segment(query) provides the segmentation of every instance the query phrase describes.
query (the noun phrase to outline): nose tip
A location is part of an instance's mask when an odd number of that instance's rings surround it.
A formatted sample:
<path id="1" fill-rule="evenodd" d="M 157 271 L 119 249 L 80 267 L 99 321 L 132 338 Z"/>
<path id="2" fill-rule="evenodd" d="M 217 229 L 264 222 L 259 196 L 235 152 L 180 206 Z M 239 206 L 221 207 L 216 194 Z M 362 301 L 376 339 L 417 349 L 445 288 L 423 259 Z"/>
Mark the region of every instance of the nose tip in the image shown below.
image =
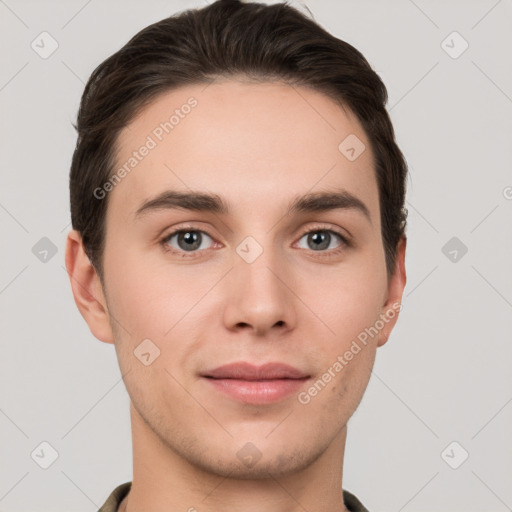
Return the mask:
<path id="1" fill-rule="evenodd" d="M 249 264 L 242 261 L 236 270 L 232 275 L 229 283 L 231 287 L 228 291 L 229 298 L 225 310 L 225 320 L 227 328 L 236 329 L 252 329 L 255 335 L 265 335 L 269 330 L 276 329 L 283 330 L 287 327 L 292 328 L 295 321 L 295 316 L 293 308 L 293 295 L 288 287 L 283 283 L 285 276 L 278 277 L 277 272 L 270 267 L 265 259 L 265 255 L 261 255 L 256 262 Z"/>
<path id="2" fill-rule="evenodd" d="M 250 328 L 254 328 L 256 334 L 263 334 L 267 329 L 263 327 L 259 327 L 259 325 L 252 325 L 246 322 L 239 322 L 237 325 L 238 328 L 246 328 L 246 327 Z M 282 320 L 278 320 L 278 321 L 274 323 L 271 327 L 281 327 L 285 326 L 285 322 Z"/>

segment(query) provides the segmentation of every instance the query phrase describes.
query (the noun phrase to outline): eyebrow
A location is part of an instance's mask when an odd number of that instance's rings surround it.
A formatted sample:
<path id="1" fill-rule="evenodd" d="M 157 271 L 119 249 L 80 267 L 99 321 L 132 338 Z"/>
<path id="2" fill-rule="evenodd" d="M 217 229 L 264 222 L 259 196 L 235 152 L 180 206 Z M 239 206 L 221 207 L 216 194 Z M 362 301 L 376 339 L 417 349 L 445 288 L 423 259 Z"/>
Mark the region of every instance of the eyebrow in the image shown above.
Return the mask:
<path id="1" fill-rule="evenodd" d="M 153 211 L 172 209 L 180 209 L 201 212 L 208 212 L 227 215 L 230 211 L 229 205 L 220 195 L 195 191 L 184 192 L 180 191 L 165 191 L 157 196 L 144 202 L 135 213 L 136 218 Z M 371 224 L 372 219 L 368 208 L 362 200 L 346 190 L 338 190 L 340 191 L 318 192 L 310 193 L 293 198 L 289 203 L 287 214 L 294 214 L 316 212 L 323 212 L 340 209 L 357 211 L 364 215 Z"/>

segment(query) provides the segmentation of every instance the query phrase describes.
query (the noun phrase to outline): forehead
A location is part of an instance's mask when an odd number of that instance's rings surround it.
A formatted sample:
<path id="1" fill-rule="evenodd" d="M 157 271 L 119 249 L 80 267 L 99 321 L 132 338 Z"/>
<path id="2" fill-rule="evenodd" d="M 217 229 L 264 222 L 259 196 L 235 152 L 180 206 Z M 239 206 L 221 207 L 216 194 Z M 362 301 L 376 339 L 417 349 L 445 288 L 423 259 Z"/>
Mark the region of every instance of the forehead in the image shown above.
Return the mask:
<path id="1" fill-rule="evenodd" d="M 119 135 L 115 171 L 124 167 L 123 179 L 110 193 L 110 208 L 122 210 L 126 219 L 135 212 L 142 203 L 166 190 L 202 190 L 220 195 L 236 208 L 237 201 L 243 203 L 244 211 L 261 211 L 261 205 L 287 203 L 289 198 L 302 193 L 343 188 L 364 200 L 370 210 L 378 208 L 378 193 L 374 170 L 373 155 L 365 132 L 357 119 L 348 108 L 344 108 L 323 94 L 306 88 L 279 83 L 251 83 L 230 79 L 209 84 L 185 86 L 162 94 L 143 110 Z"/>

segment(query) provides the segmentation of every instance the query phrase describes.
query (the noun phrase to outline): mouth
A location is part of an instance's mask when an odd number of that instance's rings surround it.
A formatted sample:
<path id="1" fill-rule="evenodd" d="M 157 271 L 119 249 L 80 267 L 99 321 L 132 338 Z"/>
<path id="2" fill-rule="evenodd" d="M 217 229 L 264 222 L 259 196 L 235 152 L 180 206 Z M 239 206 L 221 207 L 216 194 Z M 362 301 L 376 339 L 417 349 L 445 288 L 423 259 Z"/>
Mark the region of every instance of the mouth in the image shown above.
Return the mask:
<path id="1" fill-rule="evenodd" d="M 216 391 L 242 402 L 252 404 L 267 404 L 279 401 L 294 393 L 298 392 L 310 378 L 308 374 L 288 365 L 281 363 L 268 363 L 260 367 L 244 362 L 222 366 L 202 374 L 201 377 Z"/>

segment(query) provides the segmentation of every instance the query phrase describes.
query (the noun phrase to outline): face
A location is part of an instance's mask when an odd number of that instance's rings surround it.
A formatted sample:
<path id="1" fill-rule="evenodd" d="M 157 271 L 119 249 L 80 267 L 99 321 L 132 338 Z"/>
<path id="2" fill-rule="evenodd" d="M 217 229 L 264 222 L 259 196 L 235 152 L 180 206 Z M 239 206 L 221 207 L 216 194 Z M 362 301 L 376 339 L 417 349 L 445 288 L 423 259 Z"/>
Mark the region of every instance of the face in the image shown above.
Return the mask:
<path id="1" fill-rule="evenodd" d="M 189 86 L 164 94 L 147 107 L 120 135 L 116 170 L 128 163 L 118 182 L 109 187 L 104 258 L 104 295 L 121 370 L 135 412 L 164 445 L 198 467 L 225 476 L 234 471 L 240 478 L 252 478 L 268 473 L 282 475 L 309 466 L 335 441 L 358 405 L 368 383 L 377 347 L 385 342 L 398 316 L 397 304 L 405 284 L 403 271 L 388 280 L 381 234 L 379 196 L 370 144 L 356 117 L 319 92 L 276 83 L 256 84 L 232 80 Z M 258 366 L 274 361 L 295 367 L 306 378 L 266 387 L 261 383 L 227 392 L 224 381 L 203 377 L 219 366 L 243 361 Z M 177 207 L 176 192 L 214 195 L 221 201 L 204 200 L 192 210 L 192 201 Z M 243 463 L 244 450 L 260 459 L 254 466 Z M 356 154 L 341 144 L 349 135 Z M 309 199 L 291 208 L 295 201 L 309 194 Z M 329 208 L 322 194 L 333 194 Z M 396 265 L 404 264 L 399 254 Z"/>

